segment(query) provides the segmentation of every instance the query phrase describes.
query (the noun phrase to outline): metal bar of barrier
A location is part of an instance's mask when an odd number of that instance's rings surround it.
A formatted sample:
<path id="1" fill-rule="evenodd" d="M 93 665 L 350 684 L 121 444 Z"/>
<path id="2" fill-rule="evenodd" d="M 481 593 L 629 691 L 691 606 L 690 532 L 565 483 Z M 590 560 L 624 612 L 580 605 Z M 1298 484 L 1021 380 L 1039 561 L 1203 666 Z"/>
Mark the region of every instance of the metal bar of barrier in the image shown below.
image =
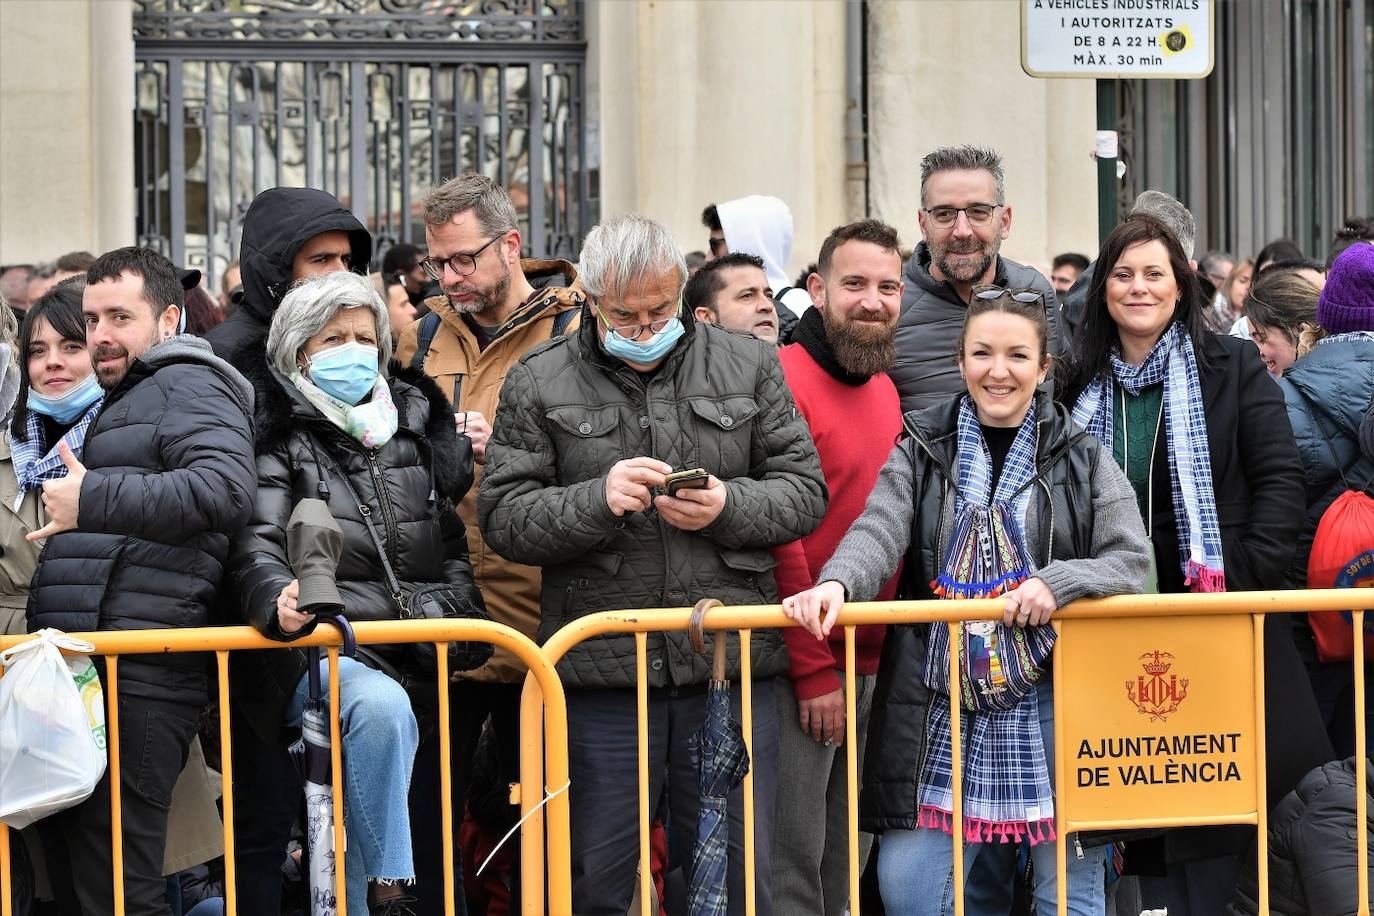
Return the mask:
<path id="1" fill-rule="evenodd" d="M 358 623 L 354 628 L 359 645 L 432 642 L 447 668 L 446 645 L 448 641 L 477 640 L 510 650 L 528 666 L 533 676 L 522 703 L 534 703 L 538 753 L 533 765 L 543 774 L 543 747 L 550 748 L 547 770 L 554 783 L 547 811 L 551 865 L 546 876 L 542 866 L 545 813 L 541 810 L 526 823 L 526 837 L 531 822 L 541 831 L 523 848 L 523 857 L 536 862 L 534 871 L 522 866 L 524 913 L 543 913 L 545 891 L 557 912 L 570 912 L 571 888 L 568 848 L 568 801 L 562 789 L 567 787 L 567 712 L 564 694 L 554 667 L 531 641 L 513 628 L 487 621 L 465 620 L 401 620 Z M 282 643 L 264 637 L 245 626 L 78 633 L 70 634 L 95 645 L 94 655 L 108 656 L 105 687 L 109 709 L 107 730 L 112 819 L 112 879 L 116 914 L 123 914 L 123 871 L 118 699 L 118 656 L 178 652 L 212 652 L 216 655 L 222 699 L 220 728 L 222 745 L 232 748 L 229 717 L 227 654 L 237 650 L 282 649 Z M 330 664 L 332 756 L 335 776 L 335 841 L 337 852 L 336 888 L 341 916 L 346 913 L 343 826 L 338 708 L 337 649 L 342 637 L 330 627 L 293 641 L 293 646 L 327 646 Z M 233 916 L 236 907 L 233 853 L 233 801 L 231 753 L 223 754 L 225 784 L 226 912 Z M 453 903 L 451 801 L 444 802 L 446 890 L 451 914 Z M 9 888 L 11 863 L 9 829 L 0 823 L 0 885 Z M 451 799 L 451 745 L 446 730 L 441 733 L 441 785 L 446 781 L 446 799 Z M 542 800 L 536 790 L 541 781 L 537 776 L 520 801 L 532 807 Z M 0 636 L 0 651 L 32 638 L 29 634 Z M 8 892 L 0 895 L 0 916 L 13 916 Z M 446 682 L 441 669 L 441 706 L 447 702 Z"/>
<path id="2" fill-rule="evenodd" d="M 1356 793 L 1357 882 L 1359 916 L 1369 916 L 1367 801 L 1367 743 L 1364 650 L 1364 611 L 1355 611 L 1352 615 L 1353 639 L 1352 660 L 1354 679 L 1356 755 L 1355 759 Z"/>
<path id="3" fill-rule="evenodd" d="M 449 724 L 449 699 L 448 642 L 436 643 L 437 673 L 439 751 L 440 756 L 439 767 L 441 802 L 442 862 L 444 893 L 444 908 L 446 916 L 455 916 L 455 887 L 452 802 L 453 794 L 451 765 L 452 759 L 451 738 Z"/>
<path id="4" fill-rule="evenodd" d="M 10 845 L 9 827 L 4 823 L 0 821 L 0 916 L 13 916 L 12 905 Z M 0 664 L 0 679 L 4 676 L 6 668 Z M 24 842 L 18 837 L 16 831 L 16 842 Z"/>
<path id="5" fill-rule="evenodd" d="M 216 659 L 220 701 L 219 706 L 221 758 L 222 809 L 229 814 L 223 818 L 225 899 L 226 913 L 237 914 L 236 862 L 235 853 L 234 796 L 232 753 L 232 738 L 230 720 L 230 705 L 229 656 L 227 651 L 216 652 Z"/>
<path id="6" fill-rule="evenodd" d="M 1258 871 L 1258 912 L 1266 916 L 1269 912 L 1268 857 L 1268 823 L 1265 698 L 1265 667 L 1264 662 L 1265 616 L 1261 614 L 1252 616 L 1252 625 L 1254 634 L 1255 706 L 1255 728 L 1254 749 L 1256 769 L 1255 781 Z"/>
<path id="7" fill-rule="evenodd" d="M 538 789 L 545 784 L 544 769 L 543 708 L 539 684 L 533 676 L 527 676 L 521 695 L 520 744 L 520 782 L 517 787 L 519 804 L 523 821 L 521 829 L 521 861 L 519 865 L 523 891 L 521 903 L 522 916 L 545 916 L 544 890 L 545 827 Z M 550 830 L 548 840 L 554 841 Z"/>
<path id="8" fill-rule="evenodd" d="M 651 916 L 655 908 L 656 894 L 652 877 L 650 845 L 651 818 L 649 808 L 648 722 L 647 645 L 647 633 L 640 632 L 635 634 L 636 658 L 636 687 L 638 760 L 639 864 L 639 891 L 642 916 Z"/>
<path id="9" fill-rule="evenodd" d="M 849 625 L 844 627 L 845 639 L 845 661 L 846 732 L 845 736 L 847 769 L 846 776 L 848 869 L 850 913 L 856 916 L 860 915 L 860 852 L 858 822 L 857 722 L 855 626 Z"/>
<path id="10" fill-rule="evenodd" d="M 108 771 L 111 801 L 112 863 L 113 905 L 115 914 L 123 914 L 124 909 L 122 825 L 122 799 L 120 771 L 120 727 L 118 711 L 118 655 L 112 655 L 107 658 L 107 699 Z"/>
<path id="11" fill-rule="evenodd" d="M 952 620 L 946 624 L 949 635 L 949 696 L 951 731 L 950 737 L 952 822 L 951 837 L 953 852 L 954 899 L 953 904 L 954 916 L 964 916 L 963 822 L 962 799 L 963 778 L 962 765 L 961 707 L 958 693 L 960 681 L 958 641 L 959 622 Z"/>
<path id="12" fill-rule="evenodd" d="M 333 831 L 335 879 L 335 888 L 338 916 L 347 916 L 346 885 L 346 840 L 342 772 L 342 750 L 340 704 L 339 661 L 337 646 L 327 646 L 329 678 L 329 703 L 332 805 L 333 809 Z"/>
<path id="13" fill-rule="evenodd" d="M 1057 913 L 1064 914 L 1068 912 L 1067 903 L 1067 836 L 1068 826 L 1059 793 L 1059 787 L 1065 786 L 1067 766 L 1065 741 L 1064 737 L 1066 730 L 1059 718 L 1056 709 L 1054 733 L 1055 759 L 1055 788 L 1054 812 L 1056 841 L 1055 853 Z M 1052 681 L 1054 696 L 1057 704 L 1064 695 L 1063 666 L 1059 663 L 1061 627 L 1060 621 L 1051 619 L 1056 636 L 1052 652 Z"/>
<path id="14" fill-rule="evenodd" d="M 755 839 L 754 820 L 755 801 L 754 796 L 754 769 L 752 763 L 742 783 L 744 826 L 744 881 L 746 912 L 751 914 L 756 911 Z M 738 633 L 740 660 L 741 722 L 747 757 L 753 762 L 753 723 L 752 704 L 751 629 L 741 628 Z M 718 633 L 716 638 L 724 638 L 724 634 Z"/>

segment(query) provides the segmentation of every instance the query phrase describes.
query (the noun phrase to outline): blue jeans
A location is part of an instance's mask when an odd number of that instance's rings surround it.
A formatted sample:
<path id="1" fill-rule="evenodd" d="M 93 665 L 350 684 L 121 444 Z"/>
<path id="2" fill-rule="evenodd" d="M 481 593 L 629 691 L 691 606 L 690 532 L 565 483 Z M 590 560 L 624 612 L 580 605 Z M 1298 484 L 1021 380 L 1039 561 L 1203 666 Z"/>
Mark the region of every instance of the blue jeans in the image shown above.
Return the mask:
<path id="1" fill-rule="evenodd" d="M 882 833 L 879 849 L 878 874 L 882 900 L 888 916 L 945 916 L 953 912 L 953 851 L 951 835 L 928 827 L 911 830 L 887 830 Z M 1080 859 L 1073 834 L 1067 838 L 1067 911 L 1074 916 L 1101 916 L 1105 911 L 1105 847 L 1084 847 Z M 1046 842 L 1031 846 L 1036 910 L 1040 916 L 1057 915 L 1057 876 L 1054 843 Z M 1041 733 L 1052 786 L 1055 772 L 1053 733 L 1053 691 L 1047 677 L 1037 689 Z M 1016 844 L 964 844 L 964 880 L 968 880 L 974 861 L 985 850 L 996 861 L 1007 861 L 1014 869 Z"/>
<path id="2" fill-rule="evenodd" d="M 412 881 L 414 876 L 408 794 L 418 739 L 418 727 L 405 689 L 385 674 L 350 658 L 339 658 L 340 728 L 344 769 L 347 907 L 350 913 L 367 914 L 367 881 Z M 287 725 L 299 727 L 308 691 L 308 677 L 303 675 L 286 710 Z M 321 660 L 321 681 L 328 684 L 328 662 Z"/>

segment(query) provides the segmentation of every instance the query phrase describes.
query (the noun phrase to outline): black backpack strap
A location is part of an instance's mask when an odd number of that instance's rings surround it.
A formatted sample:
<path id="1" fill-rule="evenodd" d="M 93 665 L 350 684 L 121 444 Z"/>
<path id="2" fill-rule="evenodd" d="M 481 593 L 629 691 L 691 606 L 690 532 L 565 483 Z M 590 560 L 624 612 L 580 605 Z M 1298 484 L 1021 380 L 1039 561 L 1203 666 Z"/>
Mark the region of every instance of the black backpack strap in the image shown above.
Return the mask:
<path id="1" fill-rule="evenodd" d="M 580 309 L 569 309 L 555 315 L 553 324 L 553 328 L 551 338 L 556 338 L 564 335 L 568 326 L 579 313 Z"/>
<path id="2" fill-rule="evenodd" d="M 410 368 L 419 371 L 423 370 L 428 351 L 436 334 L 441 318 L 436 312 L 429 312 L 421 320 L 417 333 L 417 348 L 410 362 Z"/>

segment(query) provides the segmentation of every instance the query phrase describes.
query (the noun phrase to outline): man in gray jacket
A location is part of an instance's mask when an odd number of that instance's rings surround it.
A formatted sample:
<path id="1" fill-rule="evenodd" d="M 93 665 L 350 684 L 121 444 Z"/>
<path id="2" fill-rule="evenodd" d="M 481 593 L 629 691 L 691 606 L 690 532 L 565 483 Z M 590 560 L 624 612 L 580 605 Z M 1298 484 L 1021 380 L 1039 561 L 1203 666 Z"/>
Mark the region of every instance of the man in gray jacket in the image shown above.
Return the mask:
<path id="1" fill-rule="evenodd" d="M 1051 353 L 1061 352 L 1055 295 L 1048 281 L 1034 269 L 999 256 L 1000 244 L 1011 233 L 1012 207 L 1006 203 L 1001 155 L 991 149 L 964 146 L 938 148 L 921 161 L 921 209 L 918 215 L 923 241 L 918 244 L 904 270 L 905 287 L 896 335 L 897 359 L 889 374 L 900 393 L 903 411 L 923 408 L 946 400 L 966 390 L 952 356 L 974 287 L 984 284 L 1035 289 L 1043 294 L 1049 316 Z"/>
<path id="2" fill-rule="evenodd" d="M 794 404 L 772 344 L 699 322 L 680 305 L 687 267 L 669 232 L 658 223 L 629 214 L 592 229 L 583 246 L 579 271 L 588 300 L 579 331 L 533 349 L 508 373 L 502 388 L 477 506 L 482 535 L 494 551 L 511 561 L 542 567 L 540 640 L 570 621 L 601 610 L 690 605 L 705 597 L 730 605 L 771 604 L 777 600 L 769 548 L 811 533 L 825 513 L 827 493 L 814 443 Z M 634 891 L 638 858 L 636 648 L 632 635 L 588 639 L 558 663 L 568 694 L 571 781 L 573 908 L 577 914 L 624 916 Z M 693 653 L 684 632 L 648 636 L 650 812 L 668 799 L 675 849 L 692 849 L 699 795 L 687 739 L 704 721 L 710 657 Z M 778 630 L 752 633 L 756 913 L 772 913 L 769 881 L 778 733 L 772 678 L 787 671 L 785 648 Z M 742 798 L 737 790 L 729 804 L 729 913 L 744 913 Z M 730 635 L 728 678 L 739 684 L 738 639 Z M 668 483 L 667 474 L 703 469 L 687 489 Z"/>

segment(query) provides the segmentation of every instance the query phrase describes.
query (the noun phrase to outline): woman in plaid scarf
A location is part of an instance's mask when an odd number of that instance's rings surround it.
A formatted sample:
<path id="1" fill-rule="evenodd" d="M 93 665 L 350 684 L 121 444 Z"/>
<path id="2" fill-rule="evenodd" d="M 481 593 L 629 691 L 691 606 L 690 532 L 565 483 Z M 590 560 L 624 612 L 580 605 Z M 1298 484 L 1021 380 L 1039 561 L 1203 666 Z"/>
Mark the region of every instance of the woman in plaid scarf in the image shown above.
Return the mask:
<path id="1" fill-rule="evenodd" d="M 18 353 L 19 383 L 13 398 L 13 417 L 0 441 L 0 633 L 23 633 L 26 627 L 25 614 L 29 585 L 43 543 L 25 541 L 25 535 L 46 526 L 48 519 L 41 500 L 44 481 L 66 476 L 68 470 L 58 446 L 63 443 L 75 458 L 79 456 L 87 426 L 103 398 L 85 342 L 85 324 L 81 309 L 84 281 L 73 277 L 55 286 L 28 310 L 14 346 Z"/>
<path id="2" fill-rule="evenodd" d="M 895 447 L 861 515 L 822 570 L 816 587 L 784 600 L 783 609 L 819 638 L 826 638 L 844 601 L 869 601 L 904 560 L 904 598 L 1006 596 L 1003 620 L 961 624 L 957 647 L 950 647 L 948 628 L 917 624 L 889 628 L 875 688 L 860 815 L 861 829 L 881 834 L 877 867 L 884 906 L 891 916 L 938 916 L 953 910 L 953 833 L 966 842 L 965 873 L 987 845 L 1030 843 L 1038 913 L 1056 912 L 1052 682 L 1049 672 L 1053 611 L 1078 598 L 1137 592 L 1144 580 L 1147 540 L 1129 483 L 1098 443 L 1072 424 L 1067 411 L 1036 391 L 1050 369 L 1044 299 L 1036 291 L 977 286 L 955 353 L 968 394 L 903 418 L 907 436 Z M 1100 916 L 1104 911 L 1104 857 L 1100 848 L 1069 856 L 1067 899 L 1075 916 Z M 963 824 L 952 823 L 951 732 L 954 709 L 959 710 L 963 740 Z M 950 652 L 961 659 L 959 684 L 949 683 Z"/>
<path id="3" fill-rule="evenodd" d="M 1193 267 L 1170 230 L 1150 216 L 1132 215 L 1115 228 L 1104 241 L 1073 348 L 1075 360 L 1061 391 L 1075 418 L 1127 472 L 1152 539 L 1150 590 L 1163 593 L 1278 589 L 1293 559 L 1306 508 L 1303 472 L 1281 393 L 1252 342 L 1208 333 L 1204 321 L 1205 303 Z M 1271 808 L 1310 770 L 1332 759 L 1333 753 L 1285 614 L 1267 616 L 1264 636 L 1267 786 Z M 1128 869 L 1158 871 L 1162 855 L 1166 878 L 1142 880 L 1146 907 L 1167 907 L 1171 916 L 1218 913 L 1226 906 L 1239 869 L 1237 854 L 1253 843 L 1253 827 L 1210 827 L 1168 830 L 1161 841 L 1132 842 L 1127 853 Z"/>

